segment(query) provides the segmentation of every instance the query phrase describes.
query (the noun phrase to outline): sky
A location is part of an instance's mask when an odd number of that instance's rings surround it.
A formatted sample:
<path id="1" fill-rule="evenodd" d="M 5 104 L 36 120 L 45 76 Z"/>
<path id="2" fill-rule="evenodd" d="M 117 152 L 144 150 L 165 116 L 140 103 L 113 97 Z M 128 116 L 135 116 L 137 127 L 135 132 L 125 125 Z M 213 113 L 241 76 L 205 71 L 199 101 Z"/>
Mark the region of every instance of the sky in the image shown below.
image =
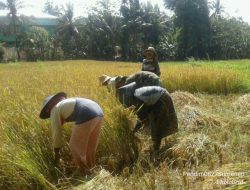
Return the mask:
<path id="1" fill-rule="evenodd" d="M 250 12 L 249 14 L 250 1 L 248 0 L 221 0 L 221 3 L 224 8 L 225 13 L 229 16 L 240 17 L 242 17 L 242 19 L 250 24 Z M 64 5 L 68 2 L 70 2 L 74 4 L 75 17 L 76 16 L 83 16 L 87 14 L 90 7 L 95 4 L 98 0 L 53 0 L 54 4 L 57 5 Z M 27 15 L 42 16 L 46 16 L 42 11 L 44 5 L 47 0 L 23 0 L 25 7 L 25 8 L 19 10 L 19 12 L 24 14 Z M 163 5 L 163 0 L 154 0 L 150 2 L 153 4 L 158 4 L 160 8 L 162 7 L 161 11 L 162 10 L 164 10 Z M 119 5 L 120 0 L 109 0 L 115 4 Z M 140 0 L 140 2 L 146 2 L 149 0 Z M 5 14 L 3 13 L 5 12 L 1 11 L 0 15 Z M 5 0 L 0 0 L 3 1 Z"/>

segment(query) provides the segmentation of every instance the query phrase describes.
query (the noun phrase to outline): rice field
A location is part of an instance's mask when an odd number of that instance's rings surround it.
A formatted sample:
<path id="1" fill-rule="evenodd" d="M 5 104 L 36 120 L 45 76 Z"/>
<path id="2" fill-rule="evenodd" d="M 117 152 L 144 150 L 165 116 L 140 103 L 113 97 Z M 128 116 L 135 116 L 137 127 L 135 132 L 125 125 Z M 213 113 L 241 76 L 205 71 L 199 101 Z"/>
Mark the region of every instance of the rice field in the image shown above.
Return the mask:
<path id="1" fill-rule="evenodd" d="M 172 94 L 179 122 L 179 133 L 164 139 L 159 155 L 154 155 L 151 150 L 151 142 L 147 129 L 142 130 L 135 134 L 131 132 L 131 124 L 135 122 L 136 117 L 132 109 L 125 109 L 105 87 L 100 86 L 98 76 L 105 74 L 113 76 L 118 75 L 128 75 L 138 71 L 142 66 L 138 63 L 108 62 L 98 61 L 80 60 L 76 61 L 67 61 L 0 64 L 0 189 L 112 189 L 188 189 L 192 190 L 207 189 L 249 189 L 250 185 L 250 95 L 250 60 L 211 62 L 179 62 L 161 63 L 161 77 L 163 86 Z M 39 119 L 39 114 L 44 98 L 59 91 L 65 91 L 69 97 L 86 97 L 97 101 L 103 109 L 105 114 L 105 123 L 102 129 L 98 153 L 97 166 L 91 175 L 85 176 L 79 173 L 71 164 L 71 157 L 67 143 L 70 137 L 71 123 L 67 124 L 64 131 L 65 145 L 62 151 L 63 161 L 59 167 L 54 167 L 50 131 L 50 122 Z M 243 174 L 238 176 L 215 175 L 219 173 Z M 213 172 L 213 175 L 200 175 L 207 172 Z"/>

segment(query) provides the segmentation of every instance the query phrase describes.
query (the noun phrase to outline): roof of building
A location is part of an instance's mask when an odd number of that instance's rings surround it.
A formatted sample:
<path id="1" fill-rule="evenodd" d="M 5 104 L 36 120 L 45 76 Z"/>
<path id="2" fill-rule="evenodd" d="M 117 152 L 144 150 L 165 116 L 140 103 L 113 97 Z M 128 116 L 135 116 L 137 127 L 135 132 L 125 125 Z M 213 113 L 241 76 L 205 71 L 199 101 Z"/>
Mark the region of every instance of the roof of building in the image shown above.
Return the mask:
<path id="1" fill-rule="evenodd" d="M 22 25 L 19 25 L 22 31 L 25 30 L 31 26 L 38 26 L 46 28 L 50 35 L 52 35 L 54 30 L 58 24 L 58 20 L 56 17 L 48 15 L 44 14 L 46 15 L 29 16 L 25 15 L 19 15 L 19 16 L 23 21 Z M 5 32 L 9 30 L 8 27 L 11 21 L 11 18 L 5 13 L 7 13 L 6 10 L 4 15 L 3 12 L 1 12 L 0 17 L 0 24 L 1 29 L 0 30 L 0 42 L 14 43 L 15 39 L 14 35 L 13 35 L 8 32 Z M 1 26 L 7 26 L 7 30 L 6 27 L 1 27 Z"/>
<path id="2" fill-rule="evenodd" d="M 44 26 L 54 26 L 58 24 L 58 22 L 57 18 L 53 17 L 54 18 L 50 17 L 52 18 L 36 17 L 32 16 L 26 17 L 28 16 L 21 15 L 22 18 L 26 18 L 30 21 L 31 25 Z M 0 16 L 0 25 L 6 25 L 10 24 L 10 17 L 6 16 Z"/>

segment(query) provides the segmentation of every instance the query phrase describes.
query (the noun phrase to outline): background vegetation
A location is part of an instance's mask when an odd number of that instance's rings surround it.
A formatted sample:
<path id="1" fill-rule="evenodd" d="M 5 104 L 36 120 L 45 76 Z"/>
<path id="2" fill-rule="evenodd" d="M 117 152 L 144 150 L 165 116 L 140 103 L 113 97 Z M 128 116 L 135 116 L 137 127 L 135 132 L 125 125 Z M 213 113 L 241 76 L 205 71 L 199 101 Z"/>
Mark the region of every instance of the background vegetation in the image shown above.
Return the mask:
<path id="1" fill-rule="evenodd" d="M 115 47 L 119 46 L 119 52 L 116 56 L 116 59 L 126 61 L 142 61 L 142 51 L 149 46 L 155 47 L 159 55 L 159 60 L 185 60 L 189 58 L 214 60 L 215 59 L 241 59 L 250 57 L 250 25 L 239 18 L 225 16 L 220 0 L 164 0 L 166 10 L 171 11 L 171 15 L 161 11 L 158 6 L 153 6 L 150 2 L 146 3 L 142 3 L 138 0 L 122 0 L 119 8 L 113 6 L 109 0 L 100 0 L 96 6 L 90 8 L 86 16 L 78 17 L 74 17 L 74 11 L 72 3 L 62 7 L 53 4 L 53 1 L 46 1 L 43 11 L 56 17 L 58 21 L 58 24 L 53 35 L 49 35 L 37 28 L 34 34 L 34 27 L 24 33 L 19 30 L 19 26 L 25 23 L 30 22 L 21 17 L 17 17 L 17 13 L 20 8 L 24 6 L 22 1 L 4 0 L 0 1 L 0 9 L 9 9 L 10 26 L 3 26 L 2 30 L 7 31 L 15 36 L 15 42 L 18 58 L 20 58 L 20 51 L 26 52 L 27 60 L 85 59 L 106 60 L 115 60 Z"/>
<path id="2" fill-rule="evenodd" d="M 219 184 L 217 180 L 238 180 L 244 184 L 233 184 L 229 185 L 232 189 L 249 187 L 249 147 L 249 122 L 250 99 L 249 92 L 249 61 L 202 62 L 193 62 L 161 64 L 163 85 L 171 90 L 179 121 L 179 133 L 164 139 L 159 156 L 154 156 L 150 150 L 151 142 L 147 129 L 142 130 L 135 135 L 131 133 L 131 125 L 135 120 L 135 116 L 132 110 L 124 108 L 107 89 L 98 83 L 98 76 L 104 73 L 111 75 L 124 75 L 133 73 L 140 69 L 140 64 L 128 63 L 93 61 L 71 61 L 24 63 L 6 64 L 0 65 L 0 91 L 1 95 L 0 128 L 0 189 L 123 189 L 202 189 L 225 189 L 227 185 Z M 105 111 L 105 123 L 102 130 L 100 144 L 98 148 L 98 166 L 91 175 L 86 177 L 78 173 L 72 164 L 67 143 L 70 137 L 71 123 L 64 126 L 65 145 L 63 149 L 63 162 L 57 169 L 53 164 L 53 150 L 51 145 L 50 122 L 39 119 L 39 113 L 45 97 L 60 91 L 66 91 L 69 97 L 78 96 L 92 98 L 100 104 Z M 238 177 L 212 176 L 199 177 L 195 176 L 188 176 L 184 173 L 189 171 L 205 172 L 209 171 L 218 172 L 245 172 L 243 176 Z M 190 77 L 185 78 L 183 73 Z"/>
<path id="3" fill-rule="evenodd" d="M 64 7 L 55 6 L 51 0 L 44 5 L 44 12 L 56 16 L 58 23 L 52 35 L 42 27 L 31 26 L 26 32 L 21 32 L 18 27 L 31 22 L 25 18 L 18 17 L 18 10 L 24 6 L 21 0 L 0 0 L 0 8 L 9 10 L 10 25 L 1 25 L 0 29 L 15 36 L 14 44 L 18 60 L 25 51 L 25 59 L 34 63 L 13 63 L 0 65 L 0 143 L 0 189 L 111 189 L 188 189 L 192 190 L 209 189 L 250 189 L 250 154 L 249 133 L 250 121 L 250 60 L 228 61 L 200 61 L 218 59 L 241 59 L 250 57 L 250 25 L 237 18 L 225 17 L 219 0 L 208 3 L 207 0 L 164 0 L 166 9 L 173 11 L 171 15 L 161 12 L 157 6 L 153 7 L 151 3 L 143 4 L 138 0 L 122 0 L 119 10 L 115 10 L 108 0 L 100 0 L 98 6 L 90 8 L 87 16 L 75 18 L 72 3 Z M 175 104 L 179 122 L 179 133 L 165 138 L 158 156 L 152 153 L 148 129 L 144 129 L 135 134 L 131 133 L 131 127 L 136 118 L 132 109 L 125 109 L 106 88 L 99 85 L 97 77 L 103 74 L 113 75 L 126 75 L 139 71 L 142 65 L 132 62 L 141 61 L 143 50 L 149 46 L 154 46 L 159 54 L 162 84 L 170 92 Z M 70 136 L 71 124 L 65 125 L 63 159 L 59 167 L 54 166 L 49 121 L 42 121 L 38 116 L 45 96 L 64 90 L 71 97 L 78 96 L 91 98 L 99 103 L 105 112 L 105 123 L 102 129 L 100 143 L 98 150 L 98 165 L 90 175 L 84 176 L 76 171 L 75 166 L 71 164 L 71 157 L 67 143 Z M 187 176 L 188 172 L 243 172 L 242 176 Z M 0 43 L 0 61 L 3 57 L 7 44 Z M 66 59 L 86 59 L 85 61 L 58 61 L 50 62 L 45 60 L 63 60 Z M 87 59 L 104 60 L 121 60 L 125 62 L 91 61 Z M 185 62 L 170 62 L 173 60 L 189 60 Z M 120 51 L 115 57 L 115 46 Z M 168 60 L 167 64 L 162 60 Z"/>

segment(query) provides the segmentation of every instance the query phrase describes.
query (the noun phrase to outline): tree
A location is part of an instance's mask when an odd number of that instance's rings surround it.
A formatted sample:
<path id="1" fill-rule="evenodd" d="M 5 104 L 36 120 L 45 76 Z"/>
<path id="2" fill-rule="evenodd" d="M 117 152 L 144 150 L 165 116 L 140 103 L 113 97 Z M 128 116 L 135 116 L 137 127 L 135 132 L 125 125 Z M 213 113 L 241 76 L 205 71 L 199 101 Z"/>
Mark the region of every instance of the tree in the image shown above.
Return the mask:
<path id="1" fill-rule="evenodd" d="M 20 48 L 26 53 L 26 57 L 28 61 L 44 60 L 48 59 L 49 55 L 50 44 L 48 32 L 43 28 L 42 27 L 32 26 L 28 31 L 22 35 L 22 39 L 20 44 Z"/>
<path id="2" fill-rule="evenodd" d="M 122 45 L 121 43 L 123 59 L 124 58 L 126 60 L 130 60 L 134 61 L 138 59 L 137 58 L 138 50 L 140 54 L 140 51 L 143 44 L 142 39 L 141 27 L 143 23 L 142 18 L 143 13 L 140 4 L 139 0 L 123 0 L 121 5 L 120 10 L 122 17 L 122 28 L 121 26 L 122 32 Z"/>
<path id="3" fill-rule="evenodd" d="M 60 14 L 60 8 L 56 5 L 54 5 L 53 1 L 47 1 L 44 5 L 43 12 L 46 13 L 47 13 L 54 16 L 59 16 Z"/>
<path id="4" fill-rule="evenodd" d="M 250 26 L 246 23 L 239 19 L 234 18 L 212 17 L 211 18 L 211 29 L 212 33 L 211 38 L 211 43 L 209 53 L 210 51 L 210 57 L 214 59 L 235 59 L 250 58 Z"/>
<path id="5" fill-rule="evenodd" d="M 112 5 L 109 0 L 102 0 L 98 2 L 98 8 L 93 6 L 91 12 L 88 16 L 85 27 L 85 34 L 88 38 L 86 46 L 87 52 L 87 56 L 91 58 L 110 60 L 114 59 L 114 50 L 115 46 L 119 45 L 121 40 L 121 35 L 120 31 L 121 23 L 121 19 L 112 9 Z"/>
<path id="6" fill-rule="evenodd" d="M 57 32 L 60 40 L 62 44 L 62 48 L 67 58 L 77 57 L 78 56 L 74 53 L 76 50 L 76 45 L 75 47 L 76 42 L 76 38 L 78 34 L 78 30 L 74 22 L 74 13 L 73 4 L 69 3 L 66 5 L 66 9 L 65 7 L 62 7 L 61 12 L 59 18 L 59 24 L 57 27 Z"/>
<path id="7" fill-rule="evenodd" d="M 60 9 L 58 6 L 54 6 L 53 2 L 47 1 L 45 4 L 44 9 L 43 11 L 50 14 L 58 17 L 58 21 L 59 23 L 56 30 L 57 34 L 54 38 L 56 42 L 57 41 L 59 40 L 61 42 L 64 53 L 67 58 L 72 58 L 77 57 L 76 53 L 74 52 L 77 52 L 76 47 L 76 39 L 78 34 L 78 30 L 75 24 L 74 17 L 74 11 L 73 4 L 71 3 L 66 4 L 66 7 L 63 6 L 62 5 Z"/>
<path id="8" fill-rule="evenodd" d="M 207 51 L 209 43 L 210 33 L 209 10 L 207 0 L 164 0 L 166 7 L 174 11 L 175 15 L 175 27 L 179 30 L 178 41 L 178 54 L 179 58 L 184 59 L 188 57 L 203 58 L 207 58 Z"/>
<path id="9" fill-rule="evenodd" d="M 175 32 L 173 23 L 173 19 L 169 17 L 166 13 L 160 11 L 159 7 L 156 4 L 153 8 L 153 5 L 149 2 L 146 3 L 148 4 L 142 4 L 142 9 L 143 13 L 142 18 L 142 23 L 141 27 L 143 35 L 142 42 L 143 40 L 143 47 L 144 49 L 148 47 L 148 46 L 152 46 L 156 48 L 158 53 L 159 59 L 164 59 L 164 60 L 172 58 L 174 55 L 173 51 L 175 46 Z"/>
<path id="10" fill-rule="evenodd" d="M 212 2 L 211 3 L 210 9 L 213 11 L 212 16 L 220 16 L 221 14 L 224 10 L 224 8 L 221 4 L 220 0 L 216 0 Z"/>
<path id="11" fill-rule="evenodd" d="M 0 10 L 4 10 L 5 9 L 9 10 L 8 16 L 11 18 L 11 22 L 10 24 L 13 29 L 13 33 L 15 37 L 15 47 L 17 52 L 18 60 L 20 60 L 20 54 L 18 44 L 17 31 L 17 27 L 19 20 L 17 16 L 17 10 L 24 7 L 23 2 L 22 0 L 7 0 L 6 2 L 0 1 Z"/>
<path id="12" fill-rule="evenodd" d="M 0 62 L 3 61 L 5 52 L 3 45 L 3 43 L 0 43 Z"/>

